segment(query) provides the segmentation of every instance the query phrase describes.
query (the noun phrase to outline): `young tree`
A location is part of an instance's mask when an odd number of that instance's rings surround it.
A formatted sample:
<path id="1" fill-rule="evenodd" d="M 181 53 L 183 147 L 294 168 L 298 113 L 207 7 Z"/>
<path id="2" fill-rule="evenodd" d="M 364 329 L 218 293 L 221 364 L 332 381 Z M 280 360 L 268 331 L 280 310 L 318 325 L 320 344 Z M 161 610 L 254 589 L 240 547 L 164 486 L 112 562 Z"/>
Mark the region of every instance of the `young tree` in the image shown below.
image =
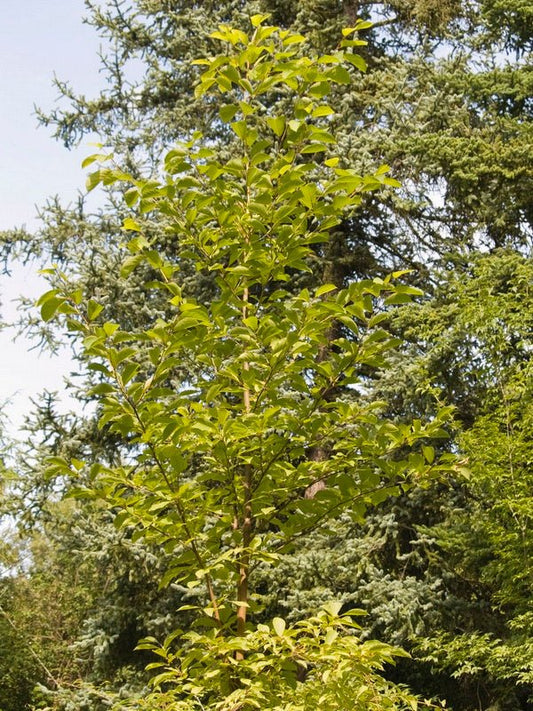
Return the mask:
<path id="1" fill-rule="evenodd" d="M 361 59 L 351 51 L 365 22 L 345 30 L 338 51 L 312 59 L 297 51 L 306 38 L 265 24 L 266 16 L 255 15 L 252 35 L 223 25 L 212 36 L 225 43 L 229 53 L 197 62 L 205 66 L 196 94 L 221 93 L 220 122 L 236 136 L 233 155 L 224 160 L 199 134 L 167 154 L 161 180 L 140 180 L 118 169 L 102 167 L 89 177 L 90 186 L 125 181 L 131 185 L 124 195 L 128 205 L 138 207 L 139 218 L 126 217 L 123 228 L 131 233 L 123 276 L 146 264 L 153 275 L 148 288 L 166 298 L 166 309 L 149 328 L 125 330 L 106 318 L 106 303 L 89 300 L 65 278 L 64 288 L 51 290 L 40 299 L 44 319 L 63 312 L 72 331 L 81 333 L 90 367 L 102 376 L 93 393 L 103 398 L 100 424 L 130 442 L 129 453 L 118 467 L 53 459 L 51 472 L 80 478 L 79 494 L 103 499 L 116 514 L 115 525 L 165 550 L 172 562 L 160 583 L 205 589 L 206 603 L 198 606 L 194 631 L 175 630 L 160 648 L 154 639 L 142 643 L 165 658 L 147 707 L 199 708 L 226 709 L 399 708 L 416 701 L 375 673 L 398 652 L 375 642 L 362 643 L 348 631 L 355 626 L 339 603 L 290 628 L 278 617 L 270 625 L 252 624 L 262 604 L 253 580 L 258 566 L 273 566 L 297 541 L 345 512 L 361 521 L 368 507 L 449 467 L 449 461 L 438 462 L 428 440 L 442 436 L 443 411 L 429 423 L 396 424 L 380 416 L 380 403 L 367 403 L 362 396 L 369 372 L 384 365 L 386 353 L 397 343 L 383 327 L 387 305 L 404 302 L 419 291 L 386 278 L 354 282 L 341 289 L 332 283 L 291 293 L 286 284 L 308 269 L 314 245 L 327 242 L 330 233 L 367 192 L 394 183 L 384 166 L 368 177 L 342 165 L 330 127 L 333 111 L 326 101 L 333 85 L 348 84 Z M 213 276 L 214 292 L 210 302 L 200 303 L 179 280 L 182 259 L 190 260 L 199 274 Z M 149 238 L 153 215 L 165 214 L 166 241 L 173 244 L 174 257 L 161 253 Z M 285 113 L 276 113 L 265 100 L 272 92 L 285 95 Z"/>

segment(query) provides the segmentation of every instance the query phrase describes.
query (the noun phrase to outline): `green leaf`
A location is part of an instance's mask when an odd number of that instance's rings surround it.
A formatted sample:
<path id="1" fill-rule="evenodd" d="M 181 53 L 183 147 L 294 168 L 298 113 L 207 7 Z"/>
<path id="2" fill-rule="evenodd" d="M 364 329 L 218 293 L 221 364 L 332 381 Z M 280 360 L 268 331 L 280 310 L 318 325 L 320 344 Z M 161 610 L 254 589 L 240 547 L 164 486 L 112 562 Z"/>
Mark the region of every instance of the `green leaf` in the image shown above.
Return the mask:
<path id="1" fill-rule="evenodd" d="M 278 617 L 274 617 L 272 621 L 272 626 L 277 635 L 281 637 L 284 635 L 286 628 L 286 623 L 284 619 Z"/>
<path id="2" fill-rule="evenodd" d="M 126 278 L 136 269 L 138 265 L 144 261 L 143 255 L 137 254 L 138 255 L 133 255 L 125 259 L 121 267 L 120 274 L 121 278 Z"/>
<path id="3" fill-rule="evenodd" d="M 104 162 L 113 158 L 113 154 L 94 154 L 87 157 L 83 160 L 81 165 L 82 169 L 87 167 L 95 162 Z"/>
<path id="4" fill-rule="evenodd" d="M 339 601 L 332 601 L 325 604 L 323 607 L 324 610 L 333 617 L 338 616 L 342 608 L 343 603 Z"/>
<path id="5" fill-rule="evenodd" d="M 234 122 L 230 124 L 231 128 L 240 140 L 245 140 L 247 135 L 248 129 L 246 121 L 242 120 L 240 121 Z"/>
<path id="6" fill-rule="evenodd" d="M 328 105 L 321 105 L 317 107 L 312 111 L 312 117 L 316 118 L 333 115 L 336 112 Z"/>
<path id="7" fill-rule="evenodd" d="M 423 449 L 423 453 L 426 460 L 429 464 L 433 463 L 435 459 L 435 451 L 433 447 L 429 446 L 425 446 L 421 449 Z"/>
<path id="8" fill-rule="evenodd" d="M 116 392 L 114 386 L 109 383 L 101 383 L 91 388 L 90 393 L 92 396 L 96 395 L 101 396 Z"/>
<path id="9" fill-rule="evenodd" d="M 267 13 L 265 14 L 256 14 L 250 17 L 250 21 L 253 27 L 259 27 L 260 25 L 271 17 L 271 13 Z"/>
<path id="10" fill-rule="evenodd" d="M 65 302 L 65 298 L 53 296 L 45 300 L 42 304 L 40 313 L 43 320 L 46 322 L 50 321 L 54 317 Z"/>
<path id="11" fill-rule="evenodd" d="M 337 287 L 333 284 L 324 284 L 317 288 L 315 292 L 316 297 L 319 297 L 331 292 L 337 290 Z"/>
<path id="12" fill-rule="evenodd" d="M 337 640 L 338 636 L 338 632 L 334 629 L 330 628 L 331 629 L 328 629 L 325 636 L 324 641 L 326 645 L 331 645 Z"/>
<path id="13" fill-rule="evenodd" d="M 139 192 L 137 188 L 131 188 L 124 193 L 124 199 L 129 208 L 133 207 L 139 198 Z"/>
<path id="14" fill-rule="evenodd" d="M 59 289 L 51 289 L 40 296 L 36 303 L 37 307 L 43 304 L 47 301 L 55 297 L 60 293 Z M 55 270 L 51 270 L 47 273 L 55 274 Z M 43 270 L 41 273 L 45 272 Z"/>
<path id="15" fill-rule="evenodd" d="M 89 174 L 86 180 L 86 187 L 89 192 L 91 191 L 102 182 L 101 170 L 97 170 Z"/>
<path id="16" fill-rule="evenodd" d="M 122 229 L 130 231 L 135 231 L 140 232 L 142 229 L 140 225 L 133 219 L 133 218 L 129 217 L 124 219 Z"/>
<path id="17" fill-rule="evenodd" d="M 321 143 L 311 143 L 304 147 L 301 151 L 302 154 L 312 154 L 326 151 L 327 147 Z"/>
<path id="18" fill-rule="evenodd" d="M 300 34 L 292 34 L 283 39 L 283 43 L 285 46 L 289 46 L 295 44 L 300 44 L 306 41 L 306 37 Z"/>
<path id="19" fill-rule="evenodd" d="M 286 121 L 285 117 L 279 116 L 281 117 L 267 117 L 266 121 L 268 125 L 275 134 L 276 136 L 281 137 L 285 131 Z"/>
<path id="20" fill-rule="evenodd" d="M 367 64 L 365 60 L 359 55 L 345 52 L 344 58 L 354 66 L 361 71 L 364 72 L 367 70 Z"/>
<path id="21" fill-rule="evenodd" d="M 236 114 L 239 110 L 239 105 L 232 104 L 228 104 L 223 106 L 219 108 L 219 114 L 222 120 L 226 123 L 232 121 Z"/>
<path id="22" fill-rule="evenodd" d="M 102 311 L 104 307 L 100 304 L 93 300 L 89 300 L 87 307 L 87 311 L 88 319 L 91 321 L 96 319 Z"/>
<path id="23" fill-rule="evenodd" d="M 329 82 L 325 81 L 321 81 L 312 85 L 309 90 L 309 94 L 311 97 L 321 99 L 326 96 L 331 92 L 331 86 Z"/>
<path id="24" fill-rule="evenodd" d="M 102 328 L 107 336 L 111 336 L 117 331 L 119 327 L 116 323 L 115 323 L 108 322 L 104 323 Z"/>
<path id="25" fill-rule="evenodd" d="M 387 177 L 382 180 L 383 184 L 392 187 L 396 188 L 400 188 L 402 187 L 402 183 L 396 179 L 388 177 Z"/>
<path id="26" fill-rule="evenodd" d="M 358 20 L 355 26 L 351 27 L 343 28 L 342 33 L 343 36 L 346 37 L 358 31 L 369 29 L 373 27 L 373 23 L 369 21 Z"/>
<path id="27" fill-rule="evenodd" d="M 349 72 L 343 67 L 339 65 L 332 68 L 328 70 L 328 76 L 330 80 L 340 84 L 349 84 L 352 82 L 352 78 Z"/>

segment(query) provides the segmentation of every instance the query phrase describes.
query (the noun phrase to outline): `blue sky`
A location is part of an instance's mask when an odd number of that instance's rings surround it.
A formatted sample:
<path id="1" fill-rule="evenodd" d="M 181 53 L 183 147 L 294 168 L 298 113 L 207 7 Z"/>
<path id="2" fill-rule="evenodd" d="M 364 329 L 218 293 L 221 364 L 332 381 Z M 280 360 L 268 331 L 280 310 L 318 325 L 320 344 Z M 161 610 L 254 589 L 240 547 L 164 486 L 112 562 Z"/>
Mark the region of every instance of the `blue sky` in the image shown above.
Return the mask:
<path id="1" fill-rule="evenodd" d="M 0 1 L 0 134 L 2 141 L 0 149 L 0 230 L 23 226 L 32 231 L 38 227 L 37 207 L 44 204 L 49 196 L 59 195 L 65 203 L 73 200 L 84 185 L 85 177 L 80 165 L 82 158 L 94 151 L 88 143 L 97 137 L 89 138 L 78 148 L 70 152 L 51 138 L 51 130 L 37 127 L 34 105 L 47 109 L 57 105 L 58 91 L 53 85 L 54 72 L 61 80 L 68 80 L 77 92 L 92 96 L 97 94 L 104 81 L 99 72 L 98 50 L 101 42 L 93 28 L 81 22 L 85 12 L 83 0 L 26 0 L 22 2 Z M 32 344 L 21 338 L 14 339 L 14 330 L 7 328 L 0 332 L 0 402 L 10 401 L 4 411 L 10 420 L 9 433 L 15 433 L 30 405 L 28 399 L 44 389 L 61 390 L 63 375 L 72 370 L 68 352 L 64 351 L 57 357 L 28 350 Z M 35 298 L 47 287 L 35 273 L 37 266 L 14 267 L 12 278 L 0 277 L 1 312 L 3 320 L 10 320 L 15 316 L 16 300 L 21 293 Z M 65 408 L 75 405 L 65 401 Z"/>

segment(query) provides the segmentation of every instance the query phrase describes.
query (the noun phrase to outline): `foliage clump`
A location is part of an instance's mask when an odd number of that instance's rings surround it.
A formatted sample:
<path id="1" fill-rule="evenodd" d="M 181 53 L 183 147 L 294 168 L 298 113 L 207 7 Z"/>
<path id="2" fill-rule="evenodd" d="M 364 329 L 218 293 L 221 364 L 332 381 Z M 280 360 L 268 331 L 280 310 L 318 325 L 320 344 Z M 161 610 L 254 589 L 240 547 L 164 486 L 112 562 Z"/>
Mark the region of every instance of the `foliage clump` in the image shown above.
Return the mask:
<path id="1" fill-rule="evenodd" d="M 429 422 L 396 423 L 382 416 L 382 405 L 362 398 L 370 374 L 386 364 L 386 354 L 398 343 L 385 328 L 388 307 L 408 301 L 420 292 L 389 277 L 289 291 L 286 284 L 309 269 L 316 245 L 328 242 L 330 232 L 360 203 L 363 194 L 394 183 L 385 165 L 367 177 L 342 164 L 330 126 L 333 110 L 326 101 L 333 85 L 350 84 L 353 72 L 365 66 L 352 49 L 362 43 L 356 35 L 367 23 L 345 29 L 338 50 L 312 59 L 299 52 L 305 37 L 265 24 L 266 16 L 252 16 L 253 34 L 222 25 L 212 36 L 226 44 L 228 52 L 197 62 L 206 66 L 196 91 L 224 96 L 218 118 L 235 136 L 235 153 L 225 160 L 198 134 L 166 155 L 162 179 L 140 180 L 115 167 L 102 167 L 89 176 L 89 186 L 127 182 L 125 202 L 139 214 L 124 221 L 130 255 L 122 267 L 125 278 L 143 264 L 153 273 L 148 288 L 166 298 L 165 312 L 146 329 L 126 330 L 106 318 L 105 307 L 67 284 L 44 294 L 39 303 L 45 320 L 64 313 L 70 330 L 82 336 L 86 359 L 102 380 L 92 391 L 102 402 L 100 425 L 129 443 L 129 453 L 117 467 L 54 457 L 50 474 L 77 478 L 77 495 L 101 499 L 115 514 L 115 525 L 136 540 L 142 538 L 165 552 L 170 560 L 161 584 L 203 589 L 206 602 L 182 608 L 195 611 L 194 631 L 175 631 L 161 649 L 152 639 L 141 644 L 164 657 L 166 670 L 156 677 L 150 708 L 171 700 L 175 708 L 247 709 L 390 708 L 417 707 L 415 699 L 377 674 L 399 652 L 386 645 L 360 641 L 349 632 L 354 626 L 337 605 L 288 628 L 280 617 L 268 625 L 253 622 L 262 606 L 253 582 L 257 566 L 274 566 L 295 542 L 344 513 L 361 522 L 368 507 L 449 469 L 449 460 L 437 458 L 431 441 L 444 435 L 445 409 Z M 186 259 L 214 281 L 213 299 L 202 304 L 179 283 L 180 259 Z M 167 239 L 175 241 L 175 258 L 159 251 L 144 227 L 154 213 L 166 215 Z M 263 102 L 274 91 L 290 98 L 282 115 Z"/>

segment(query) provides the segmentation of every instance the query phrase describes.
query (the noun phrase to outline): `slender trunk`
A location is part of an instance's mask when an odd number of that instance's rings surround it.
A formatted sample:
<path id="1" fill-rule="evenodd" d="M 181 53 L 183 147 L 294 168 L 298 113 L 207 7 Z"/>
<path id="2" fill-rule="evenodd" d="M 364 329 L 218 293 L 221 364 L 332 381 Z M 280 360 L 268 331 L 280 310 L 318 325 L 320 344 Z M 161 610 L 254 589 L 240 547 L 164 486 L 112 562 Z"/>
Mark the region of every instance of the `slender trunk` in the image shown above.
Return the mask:
<path id="1" fill-rule="evenodd" d="M 251 489 L 252 488 L 251 473 L 251 467 L 247 465 L 244 472 L 244 496 L 243 517 L 241 526 L 242 540 L 242 546 L 243 550 L 238 564 L 239 568 L 238 572 L 237 599 L 239 605 L 237 611 L 237 635 L 242 636 L 245 630 L 249 592 L 249 565 L 250 561 L 249 548 L 251 540 L 252 528 Z"/>
<path id="2" fill-rule="evenodd" d="M 249 578 L 250 556 L 249 550 L 252 534 L 253 525 L 251 500 L 252 496 L 252 467 L 248 464 L 243 468 L 242 480 L 243 492 L 242 515 L 241 521 L 235 521 L 241 532 L 242 551 L 237 564 L 238 571 L 237 598 L 238 605 L 237 609 L 236 630 L 238 636 L 243 636 L 245 632 L 249 593 Z M 245 415 L 250 413 L 251 405 L 250 390 L 245 383 L 243 391 L 243 411 Z M 248 315 L 248 308 L 249 292 L 247 287 L 243 294 L 243 303 L 242 315 L 243 321 Z M 249 362 L 244 362 L 243 369 L 245 373 L 249 371 Z M 236 658 L 243 659 L 242 653 L 237 653 Z"/>

